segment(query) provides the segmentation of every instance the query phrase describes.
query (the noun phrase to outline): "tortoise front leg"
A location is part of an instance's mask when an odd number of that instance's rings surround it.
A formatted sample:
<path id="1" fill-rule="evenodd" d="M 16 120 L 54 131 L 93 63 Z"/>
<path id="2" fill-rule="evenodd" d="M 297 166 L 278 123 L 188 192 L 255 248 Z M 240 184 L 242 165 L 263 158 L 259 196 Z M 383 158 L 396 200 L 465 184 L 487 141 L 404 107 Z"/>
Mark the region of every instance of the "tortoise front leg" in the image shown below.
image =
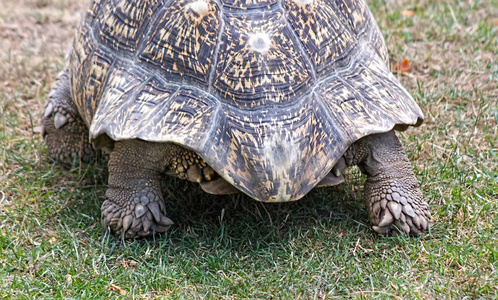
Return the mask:
<path id="1" fill-rule="evenodd" d="M 398 232 L 418 236 L 427 229 L 431 217 L 428 204 L 424 201 L 415 176 L 401 144 L 394 131 L 385 133 L 370 135 L 359 140 L 350 147 L 344 156 L 347 165 L 358 165 L 367 178 L 364 189 L 364 195 L 373 229 L 379 233 L 388 235 Z"/>
<path id="2" fill-rule="evenodd" d="M 112 232 L 117 235 L 123 234 L 125 238 L 142 237 L 167 231 L 173 223 L 167 216 L 160 184 L 161 175 L 172 156 L 168 149 L 167 144 L 154 143 L 137 140 L 126 140 L 116 142 L 110 156 L 109 165 L 109 188 L 106 193 L 107 199 L 102 206 L 102 221 L 104 226 L 109 226 Z"/>
<path id="3" fill-rule="evenodd" d="M 42 133 L 48 148 L 51 157 L 66 164 L 72 164 L 75 160 L 80 159 L 84 162 L 90 162 L 96 157 L 96 153 L 89 141 L 88 130 L 83 120 L 79 114 L 71 97 L 69 75 L 68 71 L 63 71 L 58 76 L 55 84 L 49 95 L 47 104 L 42 119 Z"/>

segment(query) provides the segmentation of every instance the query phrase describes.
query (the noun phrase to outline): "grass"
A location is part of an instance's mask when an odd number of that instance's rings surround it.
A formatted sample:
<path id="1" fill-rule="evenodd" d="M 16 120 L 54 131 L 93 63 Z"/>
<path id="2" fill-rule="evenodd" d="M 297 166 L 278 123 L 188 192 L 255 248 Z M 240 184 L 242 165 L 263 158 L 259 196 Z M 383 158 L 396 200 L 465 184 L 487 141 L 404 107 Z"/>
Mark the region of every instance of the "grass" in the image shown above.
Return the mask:
<path id="1" fill-rule="evenodd" d="M 296 299 L 328 299 L 339 298 L 376 299 L 498 299 L 498 62 L 498 4 L 497 0 L 469 1 L 370 1 L 371 8 L 385 36 L 393 64 L 407 58 L 411 64 L 411 71 L 398 77 L 419 103 L 426 116 L 424 126 L 400 134 L 434 218 L 430 232 L 421 238 L 385 238 L 378 236 L 369 228 L 367 215 L 361 201 L 363 178 L 353 169 L 348 175 L 348 183 L 332 188 L 314 190 L 304 199 L 294 203 L 265 205 L 242 196 L 217 197 L 204 194 L 195 186 L 179 180 L 165 182 L 168 214 L 177 224 L 166 235 L 144 240 L 123 241 L 101 232 L 100 211 L 106 188 L 106 170 L 104 165 L 74 167 L 68 171 L 51 162 L 41 138 L 32 131 L 39 122 L 45 100 L 57 72 L 63 68 L 65 54 L 85 6 L 85 1 L 50 0 L 0 1 L 0 172 L 0 298 L 26 299 L 73 298 L 78 299 L 127 298 Z"/>

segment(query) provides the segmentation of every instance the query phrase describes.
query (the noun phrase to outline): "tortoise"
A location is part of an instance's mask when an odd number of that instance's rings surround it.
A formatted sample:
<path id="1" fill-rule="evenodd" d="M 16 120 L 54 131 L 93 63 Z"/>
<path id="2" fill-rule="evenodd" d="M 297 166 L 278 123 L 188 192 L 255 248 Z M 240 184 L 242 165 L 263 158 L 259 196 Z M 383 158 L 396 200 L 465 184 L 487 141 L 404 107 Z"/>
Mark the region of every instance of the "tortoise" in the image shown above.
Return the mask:
<path id="1" fill-rule="evenodd" d="M 343 172 L 347 167 L 357 165 L 367 177 L 364 188 L 364 196 L 373 230 L 385 235 L 398 234 L 419 235 L 428 229 L 430 213 L 404 150 L 395 132 L 422 125 L 423 115 L 420 108 L 389 70 L 389 59 L 384 39 L 366 3 L 362 0 L 168 0 L 94 0 L 84 16 L 66 60 L 65 69 L 58 75 L 42 117 L 43 135 L 51 157 L 64 163 L 70 163 L 76 159 L 88 162 L 100 148 L 108 152 L 109 187 L 101 211 L 103 225 L 115 234 L 128 238 L 148 236 L 168 230 L 173 223 L 167 216 L 160 183 L 165 174 L 199 183 L 204 191 L 214 194 L 244 193 L 257 200 L 267 202 L 297 201 L 315 187 L 336 185 L 344 181 Z"/>

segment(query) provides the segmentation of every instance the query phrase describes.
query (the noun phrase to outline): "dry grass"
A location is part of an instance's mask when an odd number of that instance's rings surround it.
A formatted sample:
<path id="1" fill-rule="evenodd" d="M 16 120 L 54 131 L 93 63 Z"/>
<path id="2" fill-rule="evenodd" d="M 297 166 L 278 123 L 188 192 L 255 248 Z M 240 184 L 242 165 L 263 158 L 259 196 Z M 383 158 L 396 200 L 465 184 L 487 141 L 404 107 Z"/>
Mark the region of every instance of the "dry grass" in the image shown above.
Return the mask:
<path id="1" fill-rule="evenodd" d="M 417 100 L 426 116 L 426 121 L 419 129 L 411 129 L 401 135 L 434 217 L 431 233 L 420 239 L 382 238 L 375 236 L 365 223 L 366 213 L 356 200 L 362 192 L 355 187 L 359 182 L 354 173 L 350 184 L 334 189 L 317 190 L 303 201 L 275 206 L 259 204 L 243 197 L 208 197 L 182 182 L 174 181 L 164 187 L 174 197 L 168 207 L 178 224 L 169 234 L 156 240 L 121 242 L 100 233 L 99 208 L 106 188 L 103 183 L 105 171 L 101 166 L 66 171 L 51 164 L 41 138 L 32 130 L 39 122 L 45 101 L 56 74 L 63 68 L 65 54 L 87 3 L 83 1 L 55 0 L 12 1 L 0 0 L 0 219 L 0 297 L 25 298 L 78 298 L 135 297 L 148 299 L 168 296 L 178 298 L 343 298 L 497 298 L 498 294 L 498 216 L 498 0 L 480 1 L 369 1 L 388 44 L 391 60 L 395 63 L 407 58 L 411 64 L 411 72 L 397 76 Z M 120 297 L 120 287 L 127 294 Z M 410 16 L 402 11 L 414 11 Z"/>

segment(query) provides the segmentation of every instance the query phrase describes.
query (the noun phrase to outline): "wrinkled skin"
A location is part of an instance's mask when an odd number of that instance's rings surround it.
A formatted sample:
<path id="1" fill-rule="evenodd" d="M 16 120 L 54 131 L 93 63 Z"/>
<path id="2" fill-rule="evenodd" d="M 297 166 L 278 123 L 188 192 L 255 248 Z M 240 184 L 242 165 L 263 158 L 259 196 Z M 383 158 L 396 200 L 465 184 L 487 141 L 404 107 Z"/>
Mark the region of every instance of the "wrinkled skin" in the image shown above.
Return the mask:
<path id="1" fill-rule="evenodd" d="M 175 144 L 167 143 L 155 143 L 138 140 L 116 141 L 110 155 L 109 164 L 109 188 L 106 193 L 107 199 L 102 206 L 102 220 L 104 227 L 109 227 L 113 233 L 127 238 L 142 237 L 164 232 L 170 228 L 173 223 L 166 215 L 164 200 L 160 187 L 160 180 L 165 172 L 194 182 L 210 182 L 221 178 L 193 152 Z M 427 230 L 430 219 L 429 206 L 422 200 L 422 194 L 403 148 L 394 131 L 364 137 L 351 145 L 333 169 L 332 173 L 339 178 L 346 167 L 357 165 L 367 177 L 364 190 L 364 196 L 374 230 L 383 235 L 404 234 L 416 236 Z M 43 133 L 51 157 L 65 163 L 70 163 L 77 160 L 88 161 L 96 154 L 88 139 L 88 130 L 73 104 L 70 96 L 68 75 L 63 72 L 59 76 L 50 97 L 42 119 Z"/>

